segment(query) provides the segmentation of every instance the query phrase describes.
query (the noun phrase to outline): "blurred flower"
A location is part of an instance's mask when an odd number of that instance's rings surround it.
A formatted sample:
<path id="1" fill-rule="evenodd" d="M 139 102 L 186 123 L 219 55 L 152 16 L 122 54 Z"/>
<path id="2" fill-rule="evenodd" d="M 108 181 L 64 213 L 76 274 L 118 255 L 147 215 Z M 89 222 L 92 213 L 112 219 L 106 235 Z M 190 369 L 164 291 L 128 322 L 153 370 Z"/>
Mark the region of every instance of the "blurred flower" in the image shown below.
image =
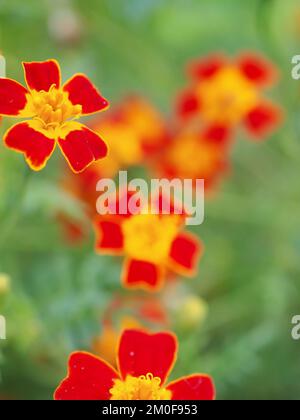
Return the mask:
<path id="1" fill-rule="evenodd" d="M 168 271 L 185 276 L 194 276 L 199 258 L 203 250 L 202 244 L 197 237 L 189 233 L 183 232 L 184 217 L 178 215 L 174 214 L 159 214 L 111 215 L 107 217 L 97 217 L 95 222 L 96 242 L 96 250 L 99 254 L 124 255 L 125 259 L 122 276 L 122 284 L 128 288 L 142 288 L 148 291 L 156 291 L 162 287 Z"/>
<path id="2" fill-rule="evenodd" d="M 109 148 L 109 155 L 104 161 L 93 165 L 89 168 L 89 172 L 94 173 L 97 180 L 102 177 L 114 177 L 119 170 L 134 166 L 141 164 L 167 144 L 169 139 L 166 124 L 163 118 L 157 110 L 148 102 L 143 98 L 136 95 L 131 95 L 126 98 L 116 107 L 103 117 L 99 117 L 90 123 L 89 127 L 96 132 L 104 135 Z M 93 185 L 93 191 L 95 191 L 95 185 Z"/>
<path id="3" fill-rule="evenodd" d="M 58 5 L 55 7 L 53 7 L 53 0 L 51 2 L 52 6 L 48 21 L 48 27 L 50 36 L 56 41 L 64 45 L 72 45 L 77 44 L 80 40 L 82 36 L 83 32 L 83 26 L 80 15 L 69 5 Z"/>
<path id="4" fill-rule="evenodd" d="M 206 191 L 214 187 L 223 176 L 228 172 L 229 168 L 228 146 L 229 132 L 223 127 L 215 127 L 201 132 L 193 130 L 180 130 L 174 137 L 168 148 L 165 149 L 159 161 L 155 163 L 155 170 L 162 176 L 171 179 L 177 178 L 184 179 L 204 179 Z"/>
<path id="5" fill-rule="evenodd" d="M 0 295 L 8 292 L 10 288 L 10 278 L 7 274 L 1 273 L 0 274 Z"/>
<path id="6" fill-rule="evenodd" d="M 105 140 L 109 150 L 108 156 L 104 159 L 88 167 L 83 173 L 74 175 L 72 172 L 64 173 L 61 184 L 63 189 L 77 198 L 87 205 L 88 217 L 94 217 L 96 208 L 95 204 L 98 197 L 96 189 L 97 182 L 102 178 L 114 178 L 119 171 L 129 167 L 136 166 L 152 159 L 160 149 L 165 147 L 168 144 L 169 138 L 165 121 L 158 111 L 148 102 L 143 98 L 136 95 L 132 95 L 127 97 L 124 101 L 104 115 L 95 119 L 89 123 L 89 128 L 95 132 L 101 134 Z M 69 220 L 61 218 L 63 229 L 67 233 L 72 225 L 72 229 L 81 230 L 80 226 L 76 227 L 76 220 Z"/>
<path id="7" fill-rule="evenodd" d="M 210 125 L 223 125 L 227 127 L 235 127 L 241 123 L 254 138 L 262 138 L 274 130 L 281 120 L 281 109 L 262 96 L 262 90 L 275 84 L 277 76 L 275 66 L 267 61 L 262 57 L 254 53 L 245 53 L 233 61 L 221 55 L 214 55 L 191 63 L 188 68 L 188 73 L 192 81 L 192 86 L 181 93 L 178 99 L 177 111 L 184 121 L 196 116 L 201 116 L 204 122 Z"/>
<path id="8" fill-rule="evenodd" d="M 75 121 L 79 116 L 94 114 L 107 108 L 108 103 L 100 94 L 84 74 L 76 74 L 61 87 L 61 77 L 59 65 L 54 59 L 42 62 L 23 63 L 26 81 L 28 89 L 13 80 L 5 78 L 0 79 L 0 115 L 24 118 L 28 118 L 28 120 L 15 125 L 6 132 L 3 139 L 6 146 L 18 152 L 23 153 L 28 164 L 32 169 L 37 171 L 43 169 L 58 144 L 72 170 L 76 173 L 82 172 L 89 165 L 107 155 L 107 146 L 99 136 L 87 127 Z"/>
<path id="9" fill-rule="evenodd" d="M 69 360 L 68 377 L 61 382 L 54 395 L 55 400 L 213 400 L 215 396 L 215 388 L 212 380 L 208 375 L 196 374 L 182 378 L 167 385 L 165 384 L 177 358 L 177 339 L 172 333 L 149 334 L 140 330 L 125 330 L 122 335 L 120 342 L 118 354 L 118 362 L 119 370 L 117 371 L 104 361 L 88 353 L 81 352 L 73 353 Z"/>
<path id="10" fill-rule="evenodd" d="M 180 327 L 190 329 L 195 328 L 201 325 L 205 319 L 207 315 L 208 310 L 208 306 L 206 302 L 198 296 L 194 295 L 190 295 L 182 300 L 181 304 L 180 309 L 177 310 L 177 321 Z"/>

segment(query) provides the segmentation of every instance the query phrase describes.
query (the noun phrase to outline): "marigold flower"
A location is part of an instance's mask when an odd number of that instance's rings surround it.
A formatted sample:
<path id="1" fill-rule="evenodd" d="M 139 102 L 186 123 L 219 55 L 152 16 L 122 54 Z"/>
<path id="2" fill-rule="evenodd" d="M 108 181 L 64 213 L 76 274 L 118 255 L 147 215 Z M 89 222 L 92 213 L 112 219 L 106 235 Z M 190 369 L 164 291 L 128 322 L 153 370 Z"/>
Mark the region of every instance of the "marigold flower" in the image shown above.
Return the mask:
<path id="1" fill-rule="evenodd" d="M 261 91 L 275 83 L 277 76 L 275 67 L 264 58 L 254 53 L 244 53 L 235 60 L 230 60 L 224 56 L 214 55 L 191 63 L 188 68 L 188 73 L 193 82 L 192 86 L 181 93 L 178 99 L 178 113 L 184 120 L 200 115 L 205 123 L 213 125 L 218 124 L 227 127 L 235 127 L 241 123 L 254 138 L 262 138 L 269 134 L 279 124 L 282 114 L 280 108 L 264 97 Z"/>
<path id="2" fill-rule="evenodd" d="M 93 114 L 108 108 L 108 102 L 100 94 L 84 74 L 76 74 L 61 87 L 61 80 L 60 67 L 54 59 L 42 62 L 23 63 L 27 89 L 16 81 L 6 78 L 0 78 L 0 115 L 23 118 L 28 119 L 10 128 L 4 136 L 4 142 L 7 147 L 23 154 L 29 166 L 36 171 L 43 169 L 51 156 L 57 143 L 71 168 L 76 173 L 81 172 L 91 164 L 107 155 L 107 146 L 98 134 L 76 121 L 80 116 Z"/>
<path id="3" fill-rule="evenodd" d="M 228 171 L 230 166 L 228 140 L 230 135 L 228 130 L 223 127 L 214 126 L 202 132 L 193 130 L 182 130 L 178 132 L 170 143 L 169 147 L 165 149 L 160 159 L 153 169 L 162 176 L 171 179 L 177 178 L 182 179 L 204 179 L 206 191 L 210 190 L 215 187 L 218 182 Z"/>
<path id="4" fill-rule="evenodd" d="M 168 272 L 191 277 L 195 275 L 197 263 L 203 251 L 203 246 L 197 237 L 192 234 L 183 232 L 183 226 L 184 216 L 173 214 L 137 214 L 133 215 L 127 214 L 123 217 L 119 215 L 104 217 L 98 217 L 95 222 L 96 242 L 96 252 L 100 254 L 121 255 L 125 256 L 122 278 L 123 285 L 128 288 L 142 288 L 152 292 L 161 288 Z"/>
<path id="5" fill-rule="evenodd" d="M 82 352 L 73 353 L 69 360 L 68 377 L 64 379 L 55 392 L 54 400 L 215 400 L 215 388 L 212 380 L 208 375 L 196 374 L 185 377 L 166 385 L 167 379 L 173 367 L 177 357 L 177 339 L 172 333 L 149 334 L 140 330 L 126 330 L 122 335 L 119 347 L 117 364 L 119 367 L 118 372 L 103 360 L 88 353 Z"/>

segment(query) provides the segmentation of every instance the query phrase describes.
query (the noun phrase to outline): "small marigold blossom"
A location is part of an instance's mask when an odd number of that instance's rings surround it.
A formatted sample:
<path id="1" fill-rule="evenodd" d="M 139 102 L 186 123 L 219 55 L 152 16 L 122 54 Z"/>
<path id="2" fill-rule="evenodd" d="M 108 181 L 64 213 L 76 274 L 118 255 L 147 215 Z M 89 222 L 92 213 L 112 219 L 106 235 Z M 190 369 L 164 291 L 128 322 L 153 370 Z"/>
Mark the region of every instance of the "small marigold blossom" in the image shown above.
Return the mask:
<path id="1" fill-rule="evenodd" d="M 119 346 L 117 361 L 118 371 L 103 360 L 88 353 L 81 352 L 73 353 L 69 360 L 68 377 L 61 382 L 54 395 L 54 400 L 215 400 L 215 388 L 212 380 L 208 375 L 196 374 L 184 377 L 168 384 L 167 379 L 176 361 L 177 355 L 177 339 L 172 333 L 165 333 L 150 334 L 140 330 L 125 330 L 122 335 Z"/>
<path id="2" fill-rule="evenodd" d="M 194 276 L 199 259 L 203 251 L 203 245 L 195 235 L 183 231 L 184 216 L 175 214 L 127 214 L 123 216 L 117 214 L 106 217 L 98 217 L 95 222 L 96 242 L 95 251 L 100 254 L 121 255 L 125 256 L 122 278 L 123 285 L 128 288 L 141 288 L 150 291 L 155 291 L 161 288 L 169 272 L 190 277 Z"/>
<path id="3" fill-rule="evenodd" d="M 28 164 L 33 170 L 38 171 L 45 167 L 57 144 L 72 170 L 76 173 L 82 172 L 92 163 L 107 156 L 107 146 L 98 134 L 76 121 L 81 116 L 94 114 L 107 108 L 108 102 L 100 94 L 84 74 L 76 74 L 61 87 L 61 80 L 60 67 L 54 59 L 42 62 L 23 63 L 27 89 L 16 81 L 6 78 L 0 78 L 0 115 L 27 119 L 11 127 L 4 136 L 4 143 L 9 148 L 23 154 Z"/>
<path id="4" fill-rule="evenodd" d="M 199 116 L 206 124 L 214 126 L 215 124 L 230 128 L 242 124 L 253 138 L 264 138 L 278 126 L 282 117 L 281 109 L 263 96 L 264 89 L 275 84 L 277 77 L 275 67 L 259 55 L 252 53 L 246 53 L 233 60 L 220 55 L 215 55 L 194 62 L 189 65 L 188 73 L 192 81 L 192 86 L 188 88 L 179 95 L 177 106 L 178 114 L 185 120 Z"/>
<path id="5" fill-rule="evenodd" d="M 200 132 L 193 130 L 182 130 L 175 134 L 168 148 L 164 150 L 161 159 L 154 166 L 154 171 L 161 176 L 171 179 L 177 178 L 182 179 L 192 179 L 194 187 L 196 180 L 204 179 L 205 183 L 205 188 L 206 192 L 210 191 L 215 188 L 220 179 L 226 175 L 230 167 L 229 158 L 229 132 L 221 127 L 211 127 L 210 129 Z"/>

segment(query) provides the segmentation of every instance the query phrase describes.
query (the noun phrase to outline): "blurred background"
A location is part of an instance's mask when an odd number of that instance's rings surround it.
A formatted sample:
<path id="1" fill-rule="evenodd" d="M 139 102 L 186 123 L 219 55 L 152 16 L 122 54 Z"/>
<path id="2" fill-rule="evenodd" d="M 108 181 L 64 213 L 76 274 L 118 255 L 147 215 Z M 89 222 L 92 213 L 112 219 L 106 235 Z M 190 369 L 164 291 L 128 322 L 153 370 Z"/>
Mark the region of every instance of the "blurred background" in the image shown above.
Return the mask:
<path id="1" fill-rule="evenodd" d="M 167 116 L 173 111 L 175 94 L 186 84 L 185 65 L 189 60 L 214 52 L 223 51 L 231 55 L 250 49 L 263 53 L 280 68 L 281 81 L 272 91 L 272 96 L 285 110 L 285 122 L 270 139 L 260 143 L 250 142 L 242 132 L 232 151 L 232 171 L 206 203 L 206 222 L 194 230 L 204 242 L 206 251 L 196 279 L 181 281 L 176 293 L 170 285 L 158 298 L 162 306 L 168 300 L 172 317 L 171 328 L 178 334 L 180 342 L 179 360 L 173 373 L 175 378 L 196 371 L 214 375 L 219 399 L 298 399 L 300 394 L 300 343 L 291 339 L 291 318 L 300 312 L 300 117 L 300 83 L 291 78 L 292 56 L 300 53 L 300 5 L 298 0 L 87 0 L 26 0 L 0 0 L 0 50 L 7 60 L 7 76 L 23 82 L 21 62 L 56 58 L 61 64 L 64 81 L 76 72 L 86 72 L 113 106 L 129 93 L 142 94 Z M 75 349 L 92 349 L 103 330 L 103 320 L 110 304 L 116 297 L 123 302 L 114 313 L 116 318 L 135 311 L 126 291 L 120 287 L 120 263 L 111 257 L 102 257 L 94 253 L 92 233 L 87 241 L 74 245 L 65 240 L 57 215 L 63 212 L 74 215 L 81 211 L 80 204 L 61 189 L 63 163 L 58 152 L 41 173 L 30 174 L 21 156 L 6 149 L 0 144 L 0 274 L 0 313 L 7 319 L 7 340 L 0 342 L 0 394 L 2 399 L 51 399 L 54 389 L 65 374 L 68 354 Z M 4 120 L 0 128 L 2 134 L 12 121 Z M 139 303 L 146 297 L 136 294 Z"/>

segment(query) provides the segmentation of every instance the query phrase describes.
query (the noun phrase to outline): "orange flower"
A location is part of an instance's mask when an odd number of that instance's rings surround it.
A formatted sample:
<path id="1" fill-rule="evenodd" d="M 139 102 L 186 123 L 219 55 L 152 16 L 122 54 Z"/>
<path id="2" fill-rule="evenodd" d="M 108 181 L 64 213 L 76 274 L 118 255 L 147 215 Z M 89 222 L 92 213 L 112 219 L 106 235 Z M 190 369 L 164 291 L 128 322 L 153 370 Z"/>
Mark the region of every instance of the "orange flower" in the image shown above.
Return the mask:
<path id="1" fill-rule="evenodd" d="M 118 352 L 117 371 L 103 360 L 88 353 L 81 352 L 73 353 L 69 359 L 68 376 L 64 379 L 55 392 L 54 400 L 211 400 L 215 399 L 215 388 L 212 380 L 208 375 L 198 374 L 187 376 L 166 385 L 167 379 L 176 361 L 177 355 L 177 339 L 172 333 L 149 334 L 140 330 L 127 330 L 122 334 Z"/>
<path id="2" fill-rule="evenodd" d="M 227 127 L 235 127 L 241 123 L 254 138 L 262 138 L 274 130 L 281 120 L 281 110 L 262 96 L 262 90 L 274 84 L 277 76 L 274 66 L 263 58 L 253 53 L 247 53 L 239 56 L 234 62 L 221 55 L 215 55 L 189 64 L 188 72 L 194 84 L 180 95 L 178 101 L 178 114 L 185 120 L 198 115 L 202 117 L 204 122 L 213 125 L 223 125 Z"/>
<path id="3" fill-rule="evenodd" d="M 81 116 L 93 114 L 108 108 L 108 103 L 100 94 L 84 74 L 76 74 L 62 86 L 59 64 L 54 60 L 49 60 L 44 62 L 23 63 L 27 89 L 14 80 L 0 77 L 0 115 L 24 118 L 28 120 L 15 125 L 7 131 L 4 137 L 4 142 L 7 147 L 23 154 L 29 166 L 36 171 L 43 169 L 51 156 L 57 143 L 71 168 L 76 173 L 81 172 L 91 164 L 107 155 L 107 147 L 103 140 L 94 132 L 87 127 L 75 121 Z"/>
<path id="4" fill-rule="evenodd" d="M 128 214 L 123 217 L 119 215 L 97 218 L 95 223 L 96 241 L 96 251 L 100 254 L 125 255 L 125 262 L 122 277 L 122 282 L 125 287 L 132 288 L 142 288 L 152 292 L 161 288 L 169 270 L 180 275 L 191 276 L 195 275 L 197 263 L 203 249 L 202 244 L 196 236 L 182 231 L 184 218 L 182 215 L 170 214 L 145 214 L 141 213 L 133 215 Z"/>
<path id="5" fill-rule="evenodd" d="M 200 132 L 193 130 L 180 130 L 174 137 L 168 148 L 166 148 L 161 158 L 156 165 L 156 169 L 161 175 L 170 179 L 176 178 L 185 179 L 204 179 L 206 191 L 214 187 L 219 180 L 229 169 L 228 141 L 229 132 L 222 127 L 213 127 L 213 128 Z"/>

